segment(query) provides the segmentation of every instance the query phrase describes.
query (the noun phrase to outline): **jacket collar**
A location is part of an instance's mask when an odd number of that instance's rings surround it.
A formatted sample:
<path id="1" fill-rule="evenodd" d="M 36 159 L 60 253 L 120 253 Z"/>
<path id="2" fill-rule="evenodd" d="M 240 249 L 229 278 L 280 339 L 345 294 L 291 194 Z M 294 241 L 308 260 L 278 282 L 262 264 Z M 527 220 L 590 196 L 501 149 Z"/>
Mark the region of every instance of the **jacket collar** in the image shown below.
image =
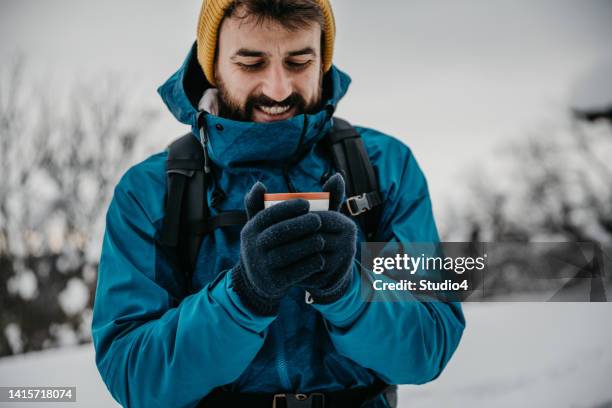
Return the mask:
<path id="1" fill-rule="evenodd" d="M 324 76 L 324 101 L 322 110 L 313 114 L 304 114 L 282 121 L 267 123 L 243 122 L 231 120 L 203 112 L 199 112 L 197 106 L 203 92 L 211 86 L 206 80 L 196 58 L 196 46 L 195 42 L 182 66 L 157 90 L 163 101 L 177 120 L 191 127 L 194 134 L 199 135 L 198 120 L 207 133 L 209 142 L 207 147 L 211 160 L 221 167 L 234 167 L 260 161 L 271 162 L 282 162 L 296 155 L 303 149 L 315 143 L 325 135 L 331 126 L 330 119 L 338 103 L 346 93 L 351 81 L 349 76 L 334 66 Z"/>

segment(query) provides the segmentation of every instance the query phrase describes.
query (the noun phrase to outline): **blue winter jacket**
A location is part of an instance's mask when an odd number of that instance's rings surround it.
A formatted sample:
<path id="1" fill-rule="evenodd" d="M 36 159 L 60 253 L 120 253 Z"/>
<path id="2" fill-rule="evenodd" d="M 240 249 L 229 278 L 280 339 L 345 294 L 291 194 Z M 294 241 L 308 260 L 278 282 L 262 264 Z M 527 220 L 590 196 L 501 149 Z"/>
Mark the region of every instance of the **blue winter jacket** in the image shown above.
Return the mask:
<path id="1" fill-rule="evenodd" d="M 259 317 L 245 308 L 233 290 L 230 270 L 239 259 L 239 227 L 220 228 L 204 238 L 192 282 L 197 292 L 182 299 L 181 277 L 170 266 L 158 243 L 163 218 L 166 187 L 165 163 L 167 152 L 156 154 L 128 170 L 117 185 L 107 215 L 93 317 L 93 333 L 97 367 L 113 398 L 128 407 L 191 407 L 215 388 L 226 384 L 229 390 L 247 392 L 310 392 L 314 390 L 336 390 L 371 385 L 377 378 L 391 384 L 421 384 L 438 377 L 458 345 L 465 324 L 460 304 L 432 302 L 364 302 L 360 296 L 357 261 L 350 291 L 338 301 L 329 305 L 305 304 L 304 292 L 296 288 L 282 301 L 277 317 Z M 226 197 L 218 203 L 218 211 L 243 210 L 243 196 L 258 179 L 266 185 L 269 192 L 288 192 L 282 166 L 302 146 L 309 154 L 288 169 L 288 177 L 298 191 L 320 191 L 325 176 L 333 173 L 332 165 L 318 144 L 331 127 L 330 114 L 348 89 L 350 78 L 334 66 L 324 77 L 324 110 L 275 123 L 238 122 L 207 114 L 208 148 L 218 182 L 207 189 L 209 204 L 215 188 L 225 191 Z M 426 181 L 409 148 L 394 138 L 366 128 L 358 128 L 377 173 L 384 202 L 382 217 L 375 241 L 438 242 Z M 196 129 L 197 103 L 206 85 L 195 57 L 195 46 L 180 69 L 158 91 L 176 119 Z M 368 406 L 387 406 L 381 397 Z"/>

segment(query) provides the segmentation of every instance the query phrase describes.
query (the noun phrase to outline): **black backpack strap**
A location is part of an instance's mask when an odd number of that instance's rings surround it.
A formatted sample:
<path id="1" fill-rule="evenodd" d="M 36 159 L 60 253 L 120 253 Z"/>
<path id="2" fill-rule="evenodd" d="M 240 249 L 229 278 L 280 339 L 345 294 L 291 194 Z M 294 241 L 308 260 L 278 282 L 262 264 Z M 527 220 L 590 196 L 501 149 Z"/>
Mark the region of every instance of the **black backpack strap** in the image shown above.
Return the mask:
<path id="1" fill-rule="evenodd" d="M 377 230 L 380 221 L 382 198 L 379 188 L 377 175 L 368 155 L 361 136 L 351 124 L 341 118 L 333 117 L 333 127 L 327 138 L 334 166 L 345 178 L 347 201 L 343 211 L 357 220 L 363 229 L 368 240 L 372 239 Z"/>
<path id="2" fill-rule="evenodd" d="M 226 211 L 199 221 L 195 222 L 188 226 L 188 234 L 203 236 L 215 230 L 213 229 L 234 226 L 243 226 L 247 221 L 247 216 L 245 211 Z"/>
<path id="3" fill-rule="evenodd" d="M 194 268 L 202 238 L 201 236 L 185 233 L 191 224 L 205 219 L 209 216 L 209 211 L 205 197 L 206 191 L 207 175 L 204 171 L 203 147 L 191 132 L 172 142 L 168 148 L 168 155 L 166 163 L 167 185 L 167 192 L 165 204 L 165 216 L 160 238 L 161 244 L 170 248 L 176 257 L 177 265 L 186 276 L 188 285 Z"/>
<path id="4" fill-rule="evenodd" d="M 173 141 L 168 148 L 168 156 L 166 161 L 167 189 L 165 205 L 165 215 L 159 241 L 170 253 L 176 266 L 185 276 L 187 287 L 191 290 L 190 285 L 203 237 L 217 228 L 238 225 L 243 226 L 246 222 L 246 213 L 242 211 L 223 212 L 211 217 L 206 196 L 207 186 L 212 173 L 205 171 L 206 162 L 202 145 L 191 132 Z"/>

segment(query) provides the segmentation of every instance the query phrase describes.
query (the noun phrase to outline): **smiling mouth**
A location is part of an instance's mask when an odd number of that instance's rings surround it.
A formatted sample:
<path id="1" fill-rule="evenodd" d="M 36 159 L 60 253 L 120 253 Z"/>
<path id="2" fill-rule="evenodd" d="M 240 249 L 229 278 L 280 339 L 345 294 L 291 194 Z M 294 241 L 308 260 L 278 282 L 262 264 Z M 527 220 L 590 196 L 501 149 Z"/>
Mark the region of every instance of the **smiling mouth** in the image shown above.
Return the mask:
<path id="1" fill-rule="evenodd" d="M 280 116 L 284 114 L 290 110 L 291 106 L 287 105 L 285 106 L 271 106 L 273 107 L 265 106 L 258 106 L 258 109 L 262 111 L 264 113 L 270 116 Z"/>

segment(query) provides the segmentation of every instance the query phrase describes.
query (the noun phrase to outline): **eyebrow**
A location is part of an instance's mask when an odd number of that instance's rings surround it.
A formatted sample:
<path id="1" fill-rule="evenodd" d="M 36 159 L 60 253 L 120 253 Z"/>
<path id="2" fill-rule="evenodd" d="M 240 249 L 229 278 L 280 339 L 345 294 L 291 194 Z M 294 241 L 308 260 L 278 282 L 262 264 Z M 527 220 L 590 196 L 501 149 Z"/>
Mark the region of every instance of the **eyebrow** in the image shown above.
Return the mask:
<path id="1" fill-rule="evenodd" d="M 253 50 L 244 48 L 241 48 L 231 57 L 232 59 L 236 57 L 263 57 L 267 55 L 267 53 L 260 51 Z M 287 55 L 291 57 L 295 56 L 306 55 L 311 55 L 315 56 L 316 54 L 315 50 L 311 47 L 305 47 L 305 48 L 287 53 Z"/>
<path id="2" fill-rule="evenodd" d="M 294 56 L 307 55 L 309 54 L 314 56 L 316 55 L 315 50 L 311 47 L 306 47 L 300 50 L 294 51 L 288 53 L 288 56 Z"/>
<path id="3" fill-rule="evenodd" d="M 267 54 L 261 51 L 257 51 L 243 48 L 240 48 L 232 57 L 232 58 L 239 57 L 262 57 L 266 55 Z"/>

